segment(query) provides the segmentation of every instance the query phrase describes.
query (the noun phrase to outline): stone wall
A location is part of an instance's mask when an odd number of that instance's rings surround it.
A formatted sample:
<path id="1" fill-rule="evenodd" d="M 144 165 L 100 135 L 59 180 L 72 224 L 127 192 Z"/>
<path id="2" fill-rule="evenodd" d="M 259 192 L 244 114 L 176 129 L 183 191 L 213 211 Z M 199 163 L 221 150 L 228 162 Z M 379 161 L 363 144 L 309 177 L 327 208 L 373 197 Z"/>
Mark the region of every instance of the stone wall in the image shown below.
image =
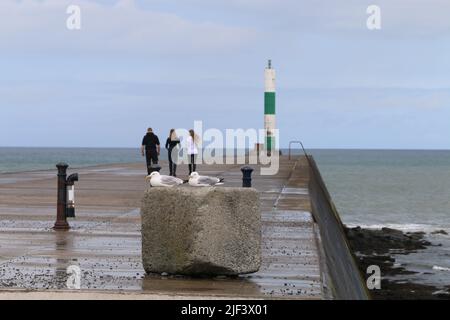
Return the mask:
<path id="1" fill-rule="evenodd" d="M 310 190 L 311 204 L 314 218 L 319 226 L 322 245 L 325 256 L 324 258 L 329 279 L 328 285 L 334 299 L 351 300 L 365 300 L 369 298 L 369 294 L 365 286 L 365 282 L 360 273 L 354 257 L 350 249 L 348 241 L 345 235 L 344 227 L 337 210 L 322 178 L 319 170 L 312 156 L 309 156 L 310 174 Z"/>

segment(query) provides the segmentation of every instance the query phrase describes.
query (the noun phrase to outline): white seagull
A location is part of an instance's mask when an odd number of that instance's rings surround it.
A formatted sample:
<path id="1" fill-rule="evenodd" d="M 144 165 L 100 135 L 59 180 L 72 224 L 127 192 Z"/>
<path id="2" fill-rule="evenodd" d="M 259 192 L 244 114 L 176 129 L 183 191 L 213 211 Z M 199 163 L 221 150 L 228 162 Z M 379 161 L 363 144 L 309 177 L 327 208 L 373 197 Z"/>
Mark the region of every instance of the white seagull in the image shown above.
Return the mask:
<path id="1" fill-rule="evenodd" d="M 219 185 L 223 185 L 224 179 L 218 178 L 217 177 L 201 176 L 196 172 L 192 172 L 190 176 L 189 183 L 190 186 L 199 187 L 205 187 Z"/>
<path id="2" fill-rule="evenodd" d="M 170 176 L 162 175 L 158 172 L 154 171 L 150 175 L 146 177 L 146 181 L 150 181 L 149 182 L 152 187 L 172 187 L 176 186 L 181 185 L 185 182 L 184 181 L 178 178 Z"/>

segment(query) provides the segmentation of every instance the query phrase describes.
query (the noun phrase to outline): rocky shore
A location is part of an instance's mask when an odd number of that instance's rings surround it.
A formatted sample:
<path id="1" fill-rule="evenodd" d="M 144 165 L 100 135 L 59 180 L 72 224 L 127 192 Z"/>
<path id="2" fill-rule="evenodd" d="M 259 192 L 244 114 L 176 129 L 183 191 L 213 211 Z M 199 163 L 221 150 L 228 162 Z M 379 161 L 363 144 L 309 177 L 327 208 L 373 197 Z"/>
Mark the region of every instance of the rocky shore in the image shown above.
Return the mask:
<path id="1" fill-rule="evenodd" d="M 345 232 L 350 244 L 351 248 L 357 259 L 361 273 L 365 276 L 368 265 L 379 265 L 382 275 L 381 290 L 374 290 L 370 291 L 372 298 L 377 300 L 392 299 L 434 299 L 432 300 L 450 299 L 450 285 L 443 289 L 432 286 L 409 282 L 387 279 L 397 275 L 414 274 L 415 272 L 409 271 L 402 267 L 396 265 L 393 253 L 398 254 L 409 254 L 416 251 L 425 249 L 433 244 L 424 239 L 425 232 L 419 232 L 403 233 L 402 231 L 388 228 L 384 228 L 375 230 L 371 229 L 363 229 L 359 227 L 351 228 L 346 227 Z"/>

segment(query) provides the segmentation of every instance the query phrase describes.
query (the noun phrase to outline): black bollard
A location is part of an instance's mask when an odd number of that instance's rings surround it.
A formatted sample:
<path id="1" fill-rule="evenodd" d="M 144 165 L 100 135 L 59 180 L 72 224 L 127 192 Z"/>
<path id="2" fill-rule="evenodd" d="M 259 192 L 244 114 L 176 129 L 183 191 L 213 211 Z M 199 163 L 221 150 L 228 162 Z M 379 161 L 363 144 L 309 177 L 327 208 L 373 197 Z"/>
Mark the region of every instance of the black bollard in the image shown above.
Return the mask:
<path id="1" fill-rule="evenodd" d="M 242 167 L 241 170 L 243 174 L 243 187 L 246 188 L 251 188 L 252 186 L 252 173 L 254 170 L 254 169 L 248 166 L 244 166 L 246 167 Z"/>
<path id="2" fill-rule="evenodd" d="M 156 164 L 152 164 L 150 167 L 150 173 L 155 172 L 155 171 L 157 172 L 161 172 L 159 171 L 163 168 L 160 165 Z"/>
<path id="3" fill-rule="evenodd" d="M 56 222 L 54 226 L 54 230 L 69 230 L 70 228 L 69 223 L 68 225 L 66 217 L 67 195 L 67 187 L 66 182 L 68 165 L 65 163 L 58 163 L 56 166 L 58 169 L 57 197 L 57 218 Z"/>

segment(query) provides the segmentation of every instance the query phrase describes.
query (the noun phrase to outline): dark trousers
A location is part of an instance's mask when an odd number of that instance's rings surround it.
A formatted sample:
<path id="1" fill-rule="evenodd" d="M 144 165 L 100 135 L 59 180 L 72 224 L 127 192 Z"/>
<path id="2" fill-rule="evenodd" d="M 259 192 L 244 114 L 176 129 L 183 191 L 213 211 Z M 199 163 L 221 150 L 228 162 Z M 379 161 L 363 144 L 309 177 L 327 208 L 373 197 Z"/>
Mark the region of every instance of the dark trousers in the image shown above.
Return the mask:
<path id="1" fill-rule="evenodd" d="M 158 164 L 158 155 L 156 150 L 148 149 L 146 151 L 146 158 L 148 174 L 151 174 L 151 168 L 152 164 Z"/>
<path id="2" fill-rule="evenodd" d="M 173 161 L 172 154 L 173 148 L 169 148 L 168 151 L 168 155 L 169 165 L 170 175 L 172 176 L 176 176 L 176 174 L 177 164 Z"/>
<path id="3" fill-rule="evenodd" d="M 189 176 L 192 172 L 196 172 L 196 156 L 197 155 L 194 154 L 190 155 L 189 174 Z"/>

